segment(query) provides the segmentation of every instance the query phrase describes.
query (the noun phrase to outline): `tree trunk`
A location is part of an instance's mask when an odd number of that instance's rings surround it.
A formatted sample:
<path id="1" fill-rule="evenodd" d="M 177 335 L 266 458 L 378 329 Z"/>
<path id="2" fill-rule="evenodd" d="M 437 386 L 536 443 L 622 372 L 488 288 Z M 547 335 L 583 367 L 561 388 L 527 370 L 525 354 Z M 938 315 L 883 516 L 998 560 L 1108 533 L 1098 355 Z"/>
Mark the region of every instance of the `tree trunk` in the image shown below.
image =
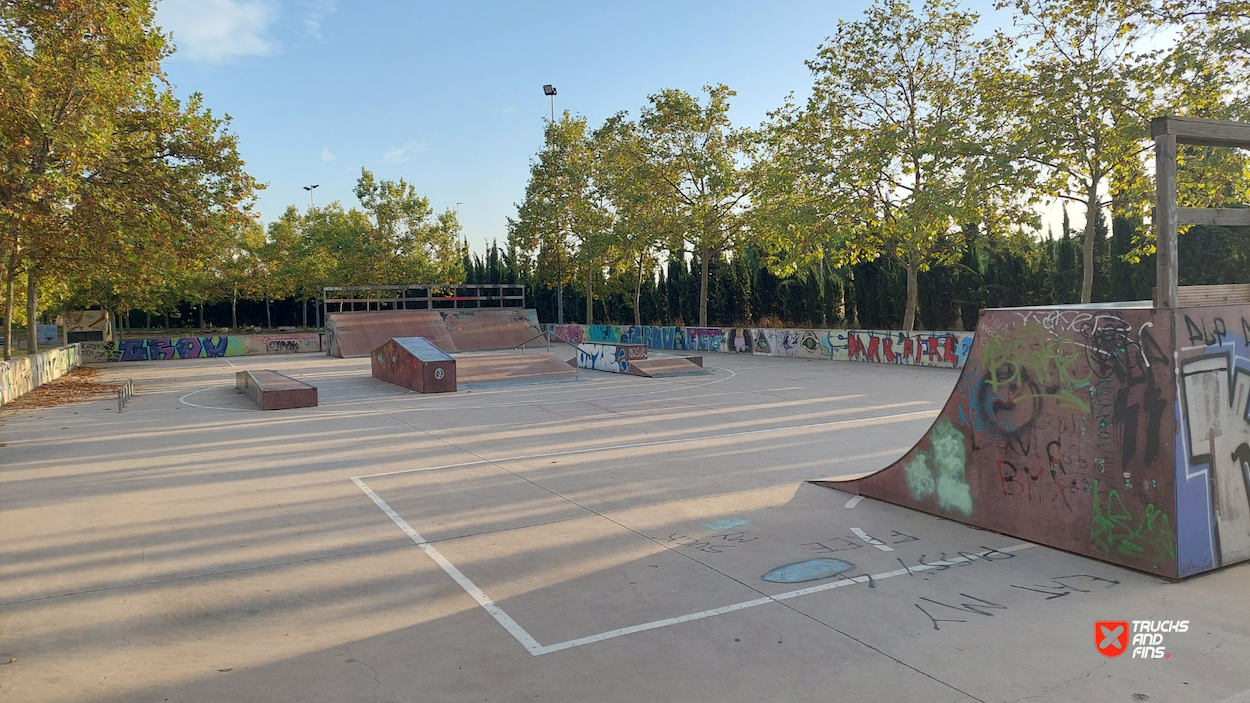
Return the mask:
<path id="1" fill-rule="evenodd" d="M 1087 193 L 1086 214 L 1083 249 L 1083 274 L 1081 296 L 1081 302 L 1087 304 L 1092 301 L 1092 289 L 1094 274 L 1094 244 L 1096 223 L 1099 213 L 1097 186 L 1100 176 L 1095 173 Z"/>
<path id="2" fill-rule="evenodd" d="M 38 352 L 37 323 L 38 297 L 36 272 L 32 264 L 27 270 L 27 354 L 34 355 Z"/>
<path id="3" fill-rule="evenodd" d="M 170 320 L 169 311 L 167 307 L 163 312 L 164 322 L 164 329 L 167 334 L 170 329 Z"/>
<path id="4" fill-rule="evenodd" d="M 152 327 L 151 319 L 151 315 L 150 311 L 145 311 L 145 330 L 149 332 L 151 331 Z"/>
<path id="5" fill-rule="evenodd" d="M 308 300 L 304 299 L 301 303 L 302 315 L 302 328 L 307 330 L 308 326 Z"/>
<path id="6" fill-rule="evenodd" d="M 4 341 L 3 356 L 6 361 L 12 358 L 12 328 L 15 285 L 15 256 L 12 256 L 6 272 L 6 298 L 4 318 Z"/>
<path id="7" fill-rule="evenodd" d="M 903 329 L 909 332 L 914 329 L 914 325 L 918 294 L 918 273 L 919 265 L 910 262 L 906 265 L 907 273 L 907 293 L 905 319 Z"/>
<path id="8" fill-rule="evenodd" d="M 232 330 L 237 329 L 238 325 L 237 320 L 237 290 L 232 295 Z"/>
<path id="9" fill-rule="evenodd" d="M 204 304 L 200 302 L 199 307 L 199 327 L 201 330 L 205 328 L 204 321 Z"/>
<path id="10" fill-rule="evenodd" d="M 593 324 L 593 277 L 594 269 L 593 265 L 588 265 L 586 276 L 586 324 L 589 325 Z"/>
<path id="11" fill-rule="evenodd" d="M 265 296 L 266 314 L 267 321 L 266 328 L 268 329 L 272 329 L 272 322 L 271 313 L 270 298 L 267 292 Z"/>
<path id="12" fill-rule="evenodd" d="M 707 315 L 708 293 L 709 265 L 710 253 L 706 247 L 700 247 L 699 252 L 701 271 L 701 275 L 699 305 L 699 327 L 707 327 L 708 323 Z"/>
<path id="13" fill-rule="evenodd" d="M 316 306 L 315 310 L 316 322 L 316 328 L 321 329 L 323 320 L 322 319 L 323 301 L 319 298 L 315 298 L 314 302 Z"/>
<path id="14" fill-rule="evenodd" d="M 645 257 L 640 255 L 638 267 L 638 273 L 636 282 L 634 306 L 634 322 L 635 326 L 641 326 L 640 309 L 640 295 L 642 279 L 644 259 Z"/>

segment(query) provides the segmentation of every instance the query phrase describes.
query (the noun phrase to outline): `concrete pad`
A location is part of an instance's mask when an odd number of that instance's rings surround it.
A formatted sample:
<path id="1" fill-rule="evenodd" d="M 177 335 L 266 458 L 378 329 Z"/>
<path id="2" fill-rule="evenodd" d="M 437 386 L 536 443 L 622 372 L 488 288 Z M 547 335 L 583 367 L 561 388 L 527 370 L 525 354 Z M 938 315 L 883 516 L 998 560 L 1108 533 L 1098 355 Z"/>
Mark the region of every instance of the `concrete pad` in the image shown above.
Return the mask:
<path id="1" fill-rule="evenodd" d="M 75 406 L 0 413 L 0 695 L 3 701 L 716 701 L 946 701 L 1228 701 L 1250 689 L 1250 616 L 1244 604 L 1250 572 L 1243 564 L 1176 583 L 809 483 L 808 479 L 870 471 L 894 461 L 922 436 L 956 379 L 956 371 L 723 355 L 706 358 L 711 376 L 662 380 L 589 373 L 576 383 L 493 388 L 425 396 L 372 379 L 367 362 L 305 355 L 105 365 L 105 382 L 134 378 L 138 394 L 122 414 L 108 398 Z M 1190 620 L 1188 632 L 1165 635 L 1167 659 L 1104 658 L 1092 643 L 1096 620 Z M 268 367 L 320 388 L 321 406 L 262 415 L 232 388 L 234 372 Z M 784 584 L 761 577 L 815 559 L 841 565 L 834 575 Z"/>

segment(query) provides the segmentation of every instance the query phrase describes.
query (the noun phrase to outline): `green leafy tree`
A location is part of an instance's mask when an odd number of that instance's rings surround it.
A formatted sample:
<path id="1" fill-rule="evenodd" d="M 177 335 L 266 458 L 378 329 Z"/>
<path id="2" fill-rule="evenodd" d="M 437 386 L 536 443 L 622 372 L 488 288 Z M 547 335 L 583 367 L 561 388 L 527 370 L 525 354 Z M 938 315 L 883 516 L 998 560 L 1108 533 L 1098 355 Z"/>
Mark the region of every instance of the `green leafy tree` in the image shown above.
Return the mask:
<path id="1" fill-rule="evenodd" d="M 533 163 L 523 202 L 517 206 L 517 217 L 508 223 L 510 245 L 526 252 L 544 250 L 555 260 L 556 276 L 562 279 L 567 268 L 579 267 L 584 275 L 586 315 L 586 324 L 592 324 L 594 282 L 610 258 L 612 230 L 616 215 L 601 181 L 605 176 L 597 144 L 583 117 L 573 117 L 566 112 L 559 121 L 548 126 L 546 144 Z"/>
<path id="2" fill-rule="evenodd" d="M 748 213 L 755 184 L 750 164 L 754 135 L 749 129 L 733 128 L 729 116 L 729 99 L 736 93 L 723 85 L 705 87 L 706 103 L 684 91 L 668 89 L 651 96 L 638 121 L 640 133 L 635 154 L 643 176 L 662 199 L 658 208 L 672 218 L 673 226 L 664 228 L 675 233 L 668 247 L 671 251 L 692 254 L 700 267 L 697 316 L 701 327 L 707 324 L 709 270 L 713 259 L 744 244 L 750 234 Z"/>
<path id="3" fill-rule="evenodd" d="M 164 81 L 159 62 L 171 52 L 163 35 L 153 26 L 153 8 L 149 0 L 0 0 L 0 221 L 0 250 L 9 284 L 20 269 L 28 271 L 28 318 L 37 319 L 37 280 L 44 275 L 102 276 L 106 273 L 120 286 L 159 288 L 190 261 L 219 244 L 213 238 L 218 218 L 238 218 L 257 185 L 244 171 L 234 139 L 195 95 L 183 105 Z M 35 349 L 34 335 L 29 335 L 30 351 Z"/>
<path id="4" fill-rule="evenodd" d="M 840 229 L 835 242 L 842 260 L 851 263 L 885 254 L 902 264 L 907 289 L 903 328 L 914 329 L 919 273 L 935 265 L 950 265 L 959 260 L 962 223 L 981 223 L 988 229 L 1005 229 L 1033 218 L 1018 196 L 1030 173 L 1015 167 L 999 102 L 1003 98 L 994 79 L 1006 47 L 999 41 L 974 42 L 971 35 L 978 16 L 960 11 L 944 0 L 928 0 L 917 13 L 902 0 L 881 0 L 868 9 L 862 21 L 840 24 L 837 32 L 808 64 L 817 80 L 805 109 L 781 112 L 779 130 L 792 132 L 788 153 L 810 153 L 807 163 L 796 159 L 801 193 L 800 208 L 811 213 L 795 219 L 822 223 L 837 217 Z M 810 242 L 809 230 L 800 226 L 795 232 Z"/>
<path id="5" fill-rule="evenodd" d="M 1015 11 L 1027 49 L 1022 74 L 1010 90 L 1012 111 L 1020 118 L 1018 139 L 1028 146 L 1026 157 L 1043 168 L 1045 194 L 1085 206 L 1080 302 L 1091 302 L 1094 291 L 1096 230 L 1100 212 L 1108 208 L 1116 210 L 1140 209 L 1151 201 L 1151 186 L 1145 175 L 1142 161 L 1149 135 L 1148 120 L 1156 109 L 1155 93 L 1158 83 L 1154 54 L 1143 48 L 1154 29 L 1136 9 L 1122 4 L 1076 0 L 1015 0 L 997 5 Z M 1108 184 L 1115 182 L 1115 193 L 1108 193 Z"/>

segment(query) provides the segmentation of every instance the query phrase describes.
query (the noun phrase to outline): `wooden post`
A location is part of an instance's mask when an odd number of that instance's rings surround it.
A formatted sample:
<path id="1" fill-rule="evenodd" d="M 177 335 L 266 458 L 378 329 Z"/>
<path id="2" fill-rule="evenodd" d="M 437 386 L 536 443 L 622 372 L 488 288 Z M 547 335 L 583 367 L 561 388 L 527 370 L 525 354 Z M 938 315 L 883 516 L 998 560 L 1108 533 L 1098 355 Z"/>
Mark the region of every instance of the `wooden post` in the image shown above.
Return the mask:
<path id="1" fill-rule="evenodd" d="M 1154 216 L 1157 239 L 1157 256 L 1156 307 L 1176 309 L 1178 304 L 1177 184 L 1176 180 L 1177 158 L 1177 137 L 1172 134 L 1160 134 L 1155 137 L 1156 195 L 1156 207 Z"/>

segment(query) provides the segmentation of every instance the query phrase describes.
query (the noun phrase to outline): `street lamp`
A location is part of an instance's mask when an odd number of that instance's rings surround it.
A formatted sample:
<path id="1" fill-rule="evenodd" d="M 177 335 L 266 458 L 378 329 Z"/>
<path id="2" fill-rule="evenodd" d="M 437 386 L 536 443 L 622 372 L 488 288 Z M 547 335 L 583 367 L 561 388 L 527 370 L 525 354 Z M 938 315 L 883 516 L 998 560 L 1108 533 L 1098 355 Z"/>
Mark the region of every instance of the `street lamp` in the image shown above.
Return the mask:
<path id="1" fill-rule="evenodd" d="M 563 301 L 562 284 L 563 280 L 562 269 L 562 242 L 557 242 L 557 249 L 558 271 L 558 317 L 557 324 L 564 325 L 563 314 Z M 554 98 L 558 92 L 552 84 L 543 85 L 544 94 L 550 97 L 551 103 L 551 109 L 550 138 L 554 138 Z"/>
<path id="2" fill-rule="evenodd" d="M 558 93 L 555 87 L 549 84 L 543 86 L 544 94 L 551 98 L 551 109 L 552 123 L 554 123 L 554 96 Z"/>
<path id="3" fill-rule="evenodd" d="M 316 206 L 313 201 L 313 195 L 312 191 L 320 185 L 315 183 L 314 185 L 304 186 L 302 188 L 310 193 L 310 209 Z"/>

